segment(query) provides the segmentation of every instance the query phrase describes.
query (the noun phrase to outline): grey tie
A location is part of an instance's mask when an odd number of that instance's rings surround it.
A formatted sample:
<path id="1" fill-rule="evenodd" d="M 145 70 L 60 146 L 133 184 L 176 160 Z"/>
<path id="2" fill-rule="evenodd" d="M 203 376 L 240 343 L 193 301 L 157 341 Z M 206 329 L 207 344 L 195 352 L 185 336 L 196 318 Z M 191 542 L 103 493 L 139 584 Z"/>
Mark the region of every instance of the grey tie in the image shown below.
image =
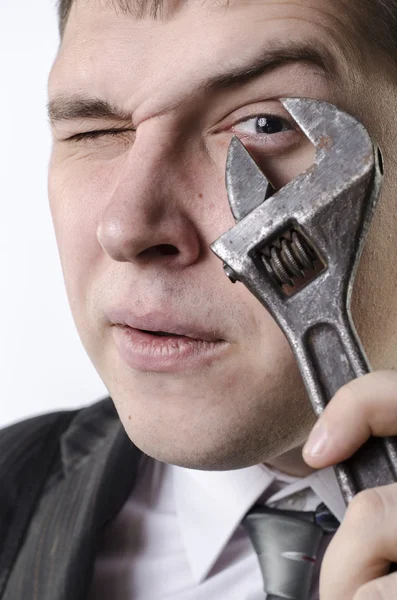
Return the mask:
<path id="1" fill-rule="evenodd" d="M 255 505 L 247 514 L 242 523 L 246 529 L 258 556 L 267 594 L 267 600 L 308 600 L 317 556 L 324 533 L 335 532 L 339 524 L 324 504 L 320 504 L 315 512 L 281 510 L 259 505 Z"/>

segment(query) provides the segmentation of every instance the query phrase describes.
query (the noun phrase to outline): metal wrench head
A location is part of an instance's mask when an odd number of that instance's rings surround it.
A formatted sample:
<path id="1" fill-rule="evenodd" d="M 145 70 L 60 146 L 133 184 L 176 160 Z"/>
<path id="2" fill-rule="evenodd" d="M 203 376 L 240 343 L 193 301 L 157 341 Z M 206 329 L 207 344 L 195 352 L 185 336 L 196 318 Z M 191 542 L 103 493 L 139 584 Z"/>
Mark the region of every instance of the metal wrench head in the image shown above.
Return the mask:
<path id="1" fill-rule="evenodd" d="M 316 323 L 327 319 L 327 309 L 335 322 L 335 313 L 347 311 L 353 280 L 369 224 L 374 210 L 381 178 L 378 155 L 365 128 L 354 118 L 326 102 L 303 98 L 287 98 L 281 102 L 316 148 L 315 164 L 269 198 L 267 179 L 238 139 L 233 137 L 229 150 L 226 171 L 226 181 L 230 205 L 237 224 L 211 245 L 213 252 L 223 260 L 229 277 L 242 281 L 273 315 L 287 334 L 302 336 L 310 322 Z"/>

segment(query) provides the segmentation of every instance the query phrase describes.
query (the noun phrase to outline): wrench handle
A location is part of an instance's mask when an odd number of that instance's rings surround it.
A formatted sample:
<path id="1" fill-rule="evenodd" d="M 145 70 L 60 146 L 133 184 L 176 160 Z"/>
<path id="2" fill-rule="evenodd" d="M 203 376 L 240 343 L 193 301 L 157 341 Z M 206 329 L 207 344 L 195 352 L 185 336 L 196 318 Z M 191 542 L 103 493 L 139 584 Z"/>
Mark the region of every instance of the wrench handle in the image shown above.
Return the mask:
<path id="1" fill-rule="evenodd" d="M 301 366 L 301 372 L 313 406 L 316 412 L 320 414 L 339 388 L 353 379 L 369 372 L 370 367 L 355 329 L 348 315 L 343 315 L 337 324 L 326 322 L 315 325 L 308 330 L 303 338 L 303 346 L 299 352 L 298 362 Z M 342 493 L 347 504 L 351 501 L 354 495 L 362 490 L 392 483 L 397 481 L 397 437 L 382 438 L 371 437 L 351 458 L 335 466 L 335 470 Z"/>

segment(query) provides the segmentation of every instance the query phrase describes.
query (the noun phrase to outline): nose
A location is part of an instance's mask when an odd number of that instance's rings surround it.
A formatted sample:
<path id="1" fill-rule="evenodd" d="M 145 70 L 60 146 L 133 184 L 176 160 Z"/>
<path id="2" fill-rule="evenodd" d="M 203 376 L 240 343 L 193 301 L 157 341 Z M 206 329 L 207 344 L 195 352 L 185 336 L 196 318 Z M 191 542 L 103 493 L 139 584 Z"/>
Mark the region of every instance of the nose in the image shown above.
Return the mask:
<path id="1" fill-rule="evenodd" d="M 173 160 L 171 148 L 153 149 L 153 143 L 138 147 L 137 141 L 122 166 L 118 167 L 117 181 L 112 196 L 107 204 L 97 229 L 97 239 L 107 254 L 115 261 L 144 264 L 158 262 L 173 268 L 183 268 L 196 262 L 200 255 L 202 247 L 198 225 L 195 221 L 192 198 L 194 193 L 193 187 L 188 184 L 190 177 L 183 160 Z"/>

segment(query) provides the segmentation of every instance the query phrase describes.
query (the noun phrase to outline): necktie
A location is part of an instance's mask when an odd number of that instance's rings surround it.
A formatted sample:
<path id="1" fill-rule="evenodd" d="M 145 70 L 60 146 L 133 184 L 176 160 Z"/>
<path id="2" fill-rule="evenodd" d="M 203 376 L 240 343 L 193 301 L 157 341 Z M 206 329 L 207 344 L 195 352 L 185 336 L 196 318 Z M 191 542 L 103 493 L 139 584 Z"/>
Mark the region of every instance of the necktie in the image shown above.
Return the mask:
<path id="1" fill-rule="evenodd" d="M 268 595 L 266 600 L 308 600 L 317 555 L 324 533 L 335 532 L 339 524 L 324 504 L 320 504 L 314 512 L 293 511 L 276 509 L 265 506 L 255 505 L 244 518 L 242 523 L 250 538 L 258 557 L 265 584 L 265 591 Z"/>

